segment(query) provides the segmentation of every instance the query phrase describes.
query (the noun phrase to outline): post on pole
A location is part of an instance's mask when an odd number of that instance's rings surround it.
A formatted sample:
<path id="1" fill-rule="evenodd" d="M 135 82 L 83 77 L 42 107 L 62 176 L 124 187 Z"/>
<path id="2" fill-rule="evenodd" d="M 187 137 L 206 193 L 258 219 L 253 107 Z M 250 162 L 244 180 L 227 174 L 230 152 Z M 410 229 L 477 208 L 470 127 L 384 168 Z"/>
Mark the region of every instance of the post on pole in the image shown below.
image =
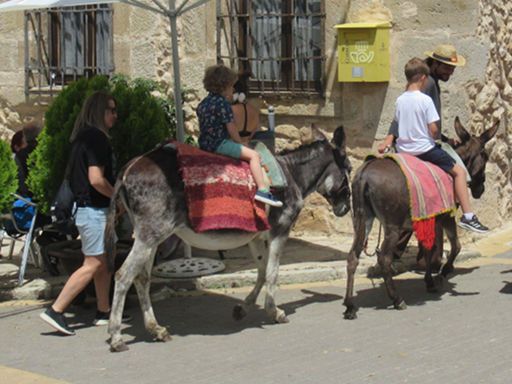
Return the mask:
<path id="1" fill-rule="evenodd" d="M 174 85 L 174 96 L 176 115 L 177 126 L 176 129 L 178 142 L 184 142 L 184 124 L 182 104 L 181 87 L 180 76 L 179 53 L 177 30 L 177 17 L 175 4 L 175 0 L 169 0 L 169 18 L 171 29 L 171 38 L 173 63 Z"/>

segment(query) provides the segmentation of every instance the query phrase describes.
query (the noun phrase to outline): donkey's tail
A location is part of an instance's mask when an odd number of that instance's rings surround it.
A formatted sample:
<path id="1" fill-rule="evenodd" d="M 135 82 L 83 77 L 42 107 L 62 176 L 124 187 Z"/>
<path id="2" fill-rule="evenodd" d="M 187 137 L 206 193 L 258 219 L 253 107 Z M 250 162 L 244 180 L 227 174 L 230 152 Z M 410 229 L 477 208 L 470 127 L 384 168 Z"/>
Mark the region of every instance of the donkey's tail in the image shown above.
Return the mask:
<path id="1" fill-rule="evenodd" d="M 109 212 L 107 218 L 105 233 L 105 248 L 108 268 L 110 272 L 114 272 L 115 267 L 116 245 L 117 238 L 116 231 L 116 224 L 118 205 L 123 200 L 121 197 L 122 190 L 124 189 L 123 184 L 123 180 L 120 178 L 118 178 L 115 184 L 114 188 L 114 192 L 111 198 L 110 203 Z"/>
<path id="2" fill-rule="evenodd" d="M 354 241 L 353 246 L 357 251 L 358 256 L 362 250 L 366 248 L 367 243 L 375 215 L 367 196 L 367 190 L 368 186 L 364 171 L 369 162 L 365 162 L 357 172 L 352 183 L 352 203 L 353 217 Z"/>

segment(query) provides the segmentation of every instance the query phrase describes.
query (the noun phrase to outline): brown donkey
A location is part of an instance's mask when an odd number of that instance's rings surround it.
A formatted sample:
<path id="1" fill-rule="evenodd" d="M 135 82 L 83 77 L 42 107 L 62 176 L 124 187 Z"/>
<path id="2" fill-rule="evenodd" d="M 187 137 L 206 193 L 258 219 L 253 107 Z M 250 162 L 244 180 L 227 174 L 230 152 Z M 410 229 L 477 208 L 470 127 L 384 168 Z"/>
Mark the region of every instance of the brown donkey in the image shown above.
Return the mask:
<path id="1" fill-rule="evenodd" d="M 357 308 L 353 303 L 354 275 L 359 262 L 359 258 L 371 229 L 374 219 L 378 219 L 383 227 L 384 237 L 378 257 L 378 262 L 381 268 L 388 294 L 396 309 L 406 309 L 405 301 L 398 295 L 392 277 L 391 264 L 394 254 L 401 254 L 412 233 L 412 226 L 406 180 L 399 167 L 392 159 L 378 158 L 366 162 L 359 168 L 352 183 L 352 193 L 354 240 L 347 260 L 347 284 L 344 304 L 346 308 L 344 315 L 345 319 L 356 319 Z M 471 135 L 463 128 L 458 117 L 455 120 L 455 130 L 461 141 L 455 149 L 465 164 L 472 179 L 470 187 L 473 197 L 478 198 L 484 193 L 485 169 L 488 158 L 484 145 L 494 136 L 498 128 L 498 123 L 478 137 Z M 441 251 L 443 230 L 445 230 L 450 242 L 451 248 L 447 262 L 440 271 L 443 278 L 453 271 L 453 263 L 460 250 L 460 245 L 457 235 L 455 218 L 446 213 L 436 218 L 436 241 L 432 250 L 420 249 L 425 258 L 426 266 L 425 281 L 428 291 L 435 291 L 431 265 L 432 254 Z M 400 241 L 402 250 L 396 251 Z"/>

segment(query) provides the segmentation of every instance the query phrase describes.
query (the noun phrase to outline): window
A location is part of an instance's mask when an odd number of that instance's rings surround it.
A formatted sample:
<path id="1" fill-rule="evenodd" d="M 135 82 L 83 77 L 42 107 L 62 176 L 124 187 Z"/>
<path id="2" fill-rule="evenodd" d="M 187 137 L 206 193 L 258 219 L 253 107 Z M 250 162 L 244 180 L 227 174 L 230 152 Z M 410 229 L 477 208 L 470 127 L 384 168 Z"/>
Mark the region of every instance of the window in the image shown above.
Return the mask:
<path id="1" fill-rule="evenodd" d="M 88 77 L 97 74 L 110 74 L 114 71 L 113 58 L 112 12 L 111 5 L 98 5 L 51 9 L 46 11 L 26 11 L 25 16 L 25 43 L 28 48 L 25 51 L 25 62 L 26 72 L 25 91 L 27 98 L 30 93 L 45 94 L 48 88 L 50 94 L 55 85 L 62 86 L 81 77 Z"/>
<path id="2" fill-rule="evenodd" d="M 261 93 L 269 92 L 295 94 L 322 93 L 322 82 L 324 62 L 324 24 L 325 14 L 322 0 L 223 0 L 218 0 L 217 47 L 217 61 L 229 60 L 229 65 L 238 69 L 250 70 L 252 74 L 251 90 Z"/>
<path id="3" fill-rule="evenodd" d="M 113 71 L 112 54 L 112 12 L 109 5 L 98 5 L 96 6 L 66 8 L 48 11 L 49 17 L 49 34 L 48 38 L 50 67 L 60 81 L 67 82 L 81 76 L 89 76 L 97 74 L 108 74 Z"/>

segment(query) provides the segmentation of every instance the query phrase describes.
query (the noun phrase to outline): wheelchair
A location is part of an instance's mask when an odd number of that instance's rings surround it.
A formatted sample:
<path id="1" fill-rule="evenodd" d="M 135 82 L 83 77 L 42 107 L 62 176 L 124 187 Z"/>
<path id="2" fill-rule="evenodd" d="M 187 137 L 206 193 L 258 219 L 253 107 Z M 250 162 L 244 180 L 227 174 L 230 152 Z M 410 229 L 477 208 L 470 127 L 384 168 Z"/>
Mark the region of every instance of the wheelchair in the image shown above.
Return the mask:
<path id="1" fill-rule="evenodd" d="M 27 264 L 29 263 L 38 268 L 46 270 L 52 275 L 58 275 L 59 273 L 55 263 L 47 256 L 46 246 L 53 242 L 62 241 L 62 236 L 56 230 L 52 228 L 51 219 L 47 216 L 38 213 L 37 204 L 26 198 L 17 194 L 12 195 L 20 203 L 18 206 L 14 205 L 9 213 L 0 215 L 0 250 L 8 246 L 7 258 L 12 259 L 15 246 L 17 242 L 23 243 L 21 261 L 19 270 L 18 281 L 19 286 L 23 286 Z"/>

